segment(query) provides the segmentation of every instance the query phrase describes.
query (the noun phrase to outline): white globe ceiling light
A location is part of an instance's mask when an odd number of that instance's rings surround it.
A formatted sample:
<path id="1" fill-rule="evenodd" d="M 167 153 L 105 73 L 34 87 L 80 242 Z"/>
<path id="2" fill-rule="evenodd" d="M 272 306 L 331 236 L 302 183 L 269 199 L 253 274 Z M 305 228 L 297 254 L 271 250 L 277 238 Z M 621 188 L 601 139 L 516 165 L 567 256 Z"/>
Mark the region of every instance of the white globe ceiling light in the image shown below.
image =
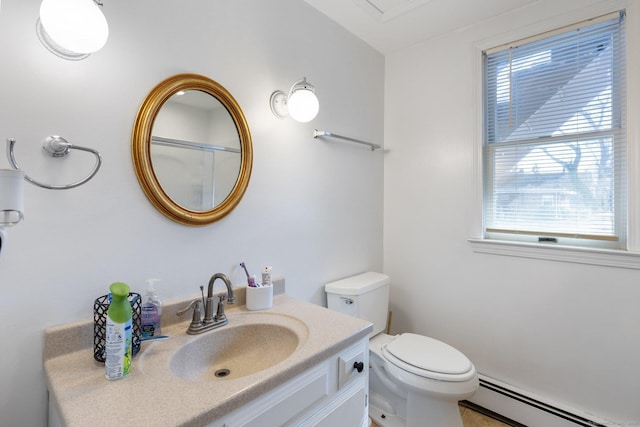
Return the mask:
<path id="1" fill-rule="evenodd" d="M 96 0 L 43 0 L 40 7 L 40 16 L 36 25 L 36 31 L 40 40 L 45 47 L 53 53 L 65 59 L 72 60 L 80 60 L 101 49 L 107 41 L 109 32 L 106 19 L 100 8 L 103 4 Z"/>
<path id="2" fill-rule="evenodd" d="M 289 115 L 295 120 L 302 123 L 308 122 L 314 119 L 319 111 L 319 102 L 315 94 L 315 87 L 307 82 L 306 77 L 294 83 L 289 91 L 288 95 L 281 91 L 276 91 L 271 95 L 270 104 L 273 114 L 280 118 L 283 118 Z"/>

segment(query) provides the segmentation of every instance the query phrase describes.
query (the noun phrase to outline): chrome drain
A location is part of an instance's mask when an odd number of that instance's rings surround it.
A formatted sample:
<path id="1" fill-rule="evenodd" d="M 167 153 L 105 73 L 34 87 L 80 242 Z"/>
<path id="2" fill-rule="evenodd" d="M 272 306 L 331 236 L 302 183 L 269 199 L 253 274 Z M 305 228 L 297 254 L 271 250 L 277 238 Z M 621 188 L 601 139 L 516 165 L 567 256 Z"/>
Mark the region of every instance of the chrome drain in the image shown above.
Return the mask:
<path id="1" fill-rule="evenodd" d="M 214 373 L 215 377 L 219 378 L 223 378 L 229 375 L 230 375 L 230 370 L 225 368 L 226 369 L 220 369 L 218 370 Z"/>

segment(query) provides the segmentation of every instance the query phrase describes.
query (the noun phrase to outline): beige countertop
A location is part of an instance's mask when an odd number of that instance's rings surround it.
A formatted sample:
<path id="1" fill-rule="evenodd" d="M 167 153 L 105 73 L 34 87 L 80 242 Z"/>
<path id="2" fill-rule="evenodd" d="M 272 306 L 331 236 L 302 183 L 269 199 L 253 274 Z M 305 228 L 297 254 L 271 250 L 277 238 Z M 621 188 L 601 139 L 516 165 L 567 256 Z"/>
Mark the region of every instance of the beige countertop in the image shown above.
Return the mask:
<path id="1" fill-rule="evenodd" d="M 274 306 L 270 310 L 248 311 L 245 305 L 243 288 L 238 288 L 238 304 L 226 306 L 230 324 L 221 328 L 233 325 L 235 314 L 238 323 L 267 314 L 279 315 L 271 317 L 298 319 L 304 324 L 306 338 L 286 360 L 259 372 L 238 378 L 212 381 L 192 381 L 181 378 L 171 372 L 168 365 L 169 356 L 179 347 L 203 335 L 190 336 L 185 333 L 190 319 L 167 325 L 166 317 L 188 299 L 164 308 L 163 333 L 171 337 L 167 340 L 146 342 L 133 360 L 131 373 L 122 380 L 106 381 L 104 364 L 93 360 L 93 320 L 50 328 L 45 331 L 44 370 L 52 403 L 56 406 L 62 422 L 69 427 L 92 425 L 131 426 L 204 426 L 242 406 L 368 335 L 372 328 L 370 323 L 283 295 L 274 296 Z"/>

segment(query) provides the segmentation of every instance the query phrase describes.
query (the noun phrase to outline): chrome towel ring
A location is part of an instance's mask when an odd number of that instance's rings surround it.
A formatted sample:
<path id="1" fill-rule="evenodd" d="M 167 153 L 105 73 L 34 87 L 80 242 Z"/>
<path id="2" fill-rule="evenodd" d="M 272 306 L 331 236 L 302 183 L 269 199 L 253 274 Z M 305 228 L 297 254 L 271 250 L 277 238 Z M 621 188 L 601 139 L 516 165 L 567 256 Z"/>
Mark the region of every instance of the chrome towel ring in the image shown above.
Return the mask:
<path id="1" fill-rule="evenodd" d="M 43 188 L 57 190 L 74 188 L 83 184 L 90 180 L 97 173 L 101 166 L 102 160 L 100 153 L 96 150 L 71 144 L 65 138 L 58 136 L 49 136 L 43 140 L 42 145 L 43 149 L 52 157 L 64 157 L 68 155 L 72 149 L 89 152 L 95 155 L 96 159 L 96 163 L 94 168 L 90 174 L 84 178 L 76 182 L 70 184 L 57 186 L 45 184 L 37 181 L 30 177 L 25 172 L 25 179 L 29 182 Z M 11 165 L 15 169 L 20 169 L 15 159 L 14 152 L 15 139 L 7 139 L 7 157 Z"/>

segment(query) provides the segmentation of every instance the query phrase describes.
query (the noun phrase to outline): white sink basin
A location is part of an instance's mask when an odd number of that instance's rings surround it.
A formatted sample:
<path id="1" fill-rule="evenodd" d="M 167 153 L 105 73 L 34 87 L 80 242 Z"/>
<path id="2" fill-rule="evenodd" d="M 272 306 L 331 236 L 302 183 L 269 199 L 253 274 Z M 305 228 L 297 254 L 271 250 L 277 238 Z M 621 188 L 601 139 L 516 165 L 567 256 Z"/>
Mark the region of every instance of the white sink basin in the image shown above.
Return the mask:
<path id="1" fill-rule="evenodd" d="M 265 313 L 239 313 L 229 317 L 229 324 L 197 336 L 177 349 L 170 359 L 169 366 L 172 373 L 183 379 L 195 381 L 221 381 L 235 379 L 254 374 L 283 362 L 305 342 L 308 332 L 306 326 L 298 320 L 288 316 Z"/>

